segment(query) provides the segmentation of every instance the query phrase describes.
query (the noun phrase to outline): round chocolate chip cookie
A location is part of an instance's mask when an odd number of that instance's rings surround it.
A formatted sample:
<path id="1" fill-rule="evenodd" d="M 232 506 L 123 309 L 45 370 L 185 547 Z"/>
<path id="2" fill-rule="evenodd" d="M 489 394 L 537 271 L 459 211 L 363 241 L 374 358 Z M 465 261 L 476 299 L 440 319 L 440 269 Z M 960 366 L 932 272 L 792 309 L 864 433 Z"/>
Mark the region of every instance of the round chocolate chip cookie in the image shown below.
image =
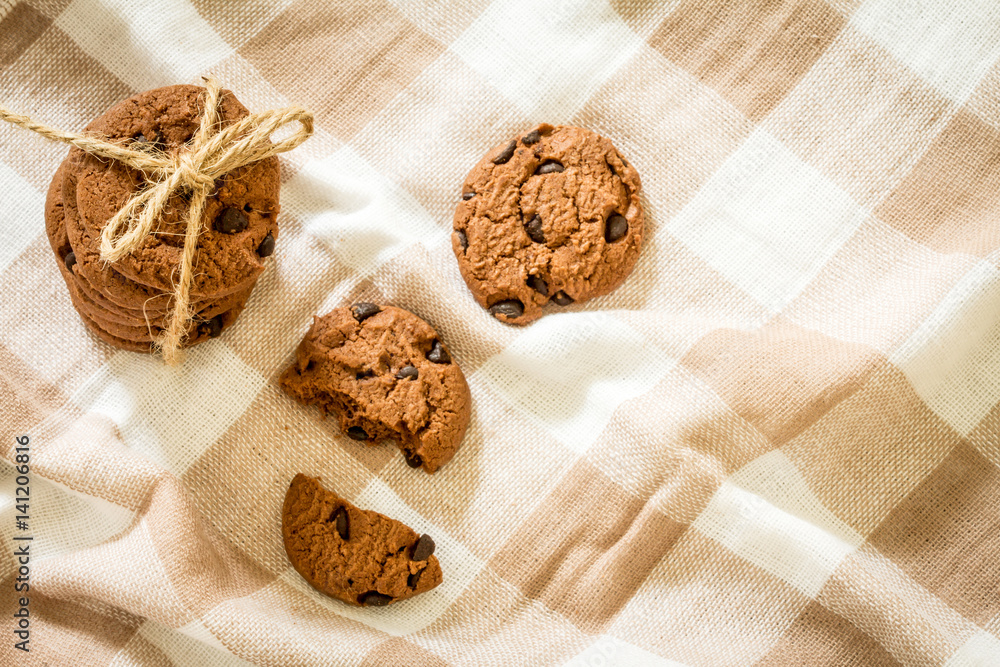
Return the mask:
<path id="1" fill-rule="evenodd" d="M 319 480 L 299 473 L 294 477 L 286 494 L 282 510 L 282 532 L 285 551 L 294 568 L 317 590 L 351 604 L 361 606 L 384 606 L 433 589 L 443 581 L 441 566 L 433 552 L 436 545 L 430 535 L 418 535 L 409 527 L 396 520 L 374 511 L 360 509 L 345 499 L 321 486 Z"/>
<path id="2" fill-rule="evenodd" d="M 477 301 L 500 321 L 522 325 L 539 318 L 550 303 L 560 307 L 609 293 L 626 279 L 638 259 L 643 237 L 643 214 L 640 177 L 618 152 L 609 140 L 581 127 L 542 125 L 522 136 L 496 146 L 467 176 L 454 218 L 452 243 L 462 275 Z"/>
<path id="3" fill-rule="evenodd" d="M 154 306 L 165 309 L 164 295 L 174 291 L 187 221 L 188 193 L 174 193 L 154 232 L 145 238 L 141 246 L 116 262 L 109 273 L 100 259 L 100 235 L 107 223 L 123 204 L 148 184 L 143 174 L 118 162 L 99 159 L 73 147 L 70 151 L 63 181 L 66 230 L 81 270 L 91 285 L 123 307 L 139 308 L 159 299 Z M 272 252 L 276 238 L 280 175 L 277 157 L 271 157 L 235 170 L 219 178 L 206 202 L 190 292 L 193 300 L 212 300 L 250 288 L 265 266 L 261 260 Z M 113 142 L 129 143 L 132 147 L 173 153 L 190 140 L 197 130 L 204 107 L 203 87 L 179 85 L 142 92 L 120 103 L 89 124 L 86 129 Z M 223 91 L 218 108 L 221 126 L 227 126 L 247 116 L 249 112 L 229 91 Z"/>
<path id="4" fill-rule="evenodd" d="M 409 311 L 390 306 L 382 307 L 369 303 L 358 303 L 348 308 L 339 308 L 315 320 L 296 352 L 296 361 L 280 378 L 281 388 L 300 402 L 318 406 L 323 412 L 336 414 L 343 432 L 353 439 L 374 444 L 384 439 L 395 439 L 408 465 L 433 473 L 451 458 L 460 445 L 470 419 L 471 397 L 464 375 L 430 325 Z"/>

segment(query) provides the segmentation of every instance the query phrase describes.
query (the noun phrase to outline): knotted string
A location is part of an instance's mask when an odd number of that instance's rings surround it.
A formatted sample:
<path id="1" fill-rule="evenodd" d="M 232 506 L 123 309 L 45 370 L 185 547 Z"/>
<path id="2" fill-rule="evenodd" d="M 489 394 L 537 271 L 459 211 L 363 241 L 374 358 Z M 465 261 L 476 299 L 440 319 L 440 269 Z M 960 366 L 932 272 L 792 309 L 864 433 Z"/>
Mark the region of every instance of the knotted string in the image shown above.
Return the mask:
<path id="1" fill-rule="evenodd" d="M 179 276 L 173 294 L 173 305 L 167 327 L 155 343 L 167 363 L 172 365 L 184 360 L 180 350 L 192 321 L 190 294 L 198 236 L 201 232 L 203 207 L 218 178 L 241 167 L 296 148 L 313 133 L 313 115 L 306 110 L 296 106 L 253 114 L 219 131 L 218 105 L 221 89 L 215 78 L 206 78 L 205 103 L 199 127 L 191 141 L 172 155 L 157 151 L 142 151 L 93 136 L 67 132 L 47 126 L 0 106 L 0 119 L 36 133 L 46 138 L 75 146 L 91 155 L 112 159 L 142 172 L 152 185 L 133 196 L 107 223 L 101 232 L 100 253 L 102 260 L 113 263 L 136 249 L 150 233 L 173 193 L 182 190 L 191 194 Z M 293 134 L 275 144 L 270 141 L 270 134 L 293 121 L 301 125 Z"/>

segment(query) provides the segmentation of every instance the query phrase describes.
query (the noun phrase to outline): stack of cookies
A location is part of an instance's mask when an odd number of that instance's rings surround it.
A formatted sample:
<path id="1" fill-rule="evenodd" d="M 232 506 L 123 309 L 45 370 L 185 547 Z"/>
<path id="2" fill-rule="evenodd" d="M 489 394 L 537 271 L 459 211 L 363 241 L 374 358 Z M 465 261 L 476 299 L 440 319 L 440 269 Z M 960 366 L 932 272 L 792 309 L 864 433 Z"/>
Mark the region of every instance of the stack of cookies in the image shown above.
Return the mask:
<path id="1" fill-rule="evenodd" d="M 100 258 L 101 231 L 123 205 L 148 184 L 145 174 L 117 162 L 96 158 L 74 147 L 57 171 L 49 188 L 45 212 L 47 233 L 73 304 L 87 327 L 102 340 L 121 349 L 148 352 L 168 324 L 180 266 L 190 193 L 175 191 L 153 230 L 137 249 L 110 265 Z M 264 266 L 263 260 L 274 252 L 278 229 L 280 173 L 277 157 L 271 157 L 233 171 L 218 179 L 204 206 L 202 230 L 198 238 L 190 293 L 193 316 L 184 345 L 189 346 L 219 335 L 238 318 Z M 179 84 L 145 92 L 121 102 L 88 125 L 86 131 L 135 148 L 175 154 L 197 131 L 204 106 L 204 88 Z M 228 91 L 222 91 L 218 111 L 222 127 L 246 117 L 250 112 Z"/>

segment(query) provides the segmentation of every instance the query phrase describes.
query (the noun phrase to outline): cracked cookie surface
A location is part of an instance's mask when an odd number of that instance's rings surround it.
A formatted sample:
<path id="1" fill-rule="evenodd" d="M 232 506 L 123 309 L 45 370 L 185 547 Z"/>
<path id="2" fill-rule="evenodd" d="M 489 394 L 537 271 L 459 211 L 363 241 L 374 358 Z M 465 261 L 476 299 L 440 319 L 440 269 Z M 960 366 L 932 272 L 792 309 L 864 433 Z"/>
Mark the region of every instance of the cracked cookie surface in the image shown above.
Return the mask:
<path id="1" fill-rule="evenodd" d="M 463 374 L 432 327 L 413 313 L 396 307 L 360 303 L 338 309 L 316 319 L 297 349 L 295 362 L 279 378 L 282 389 L 302 403 L 318 406 L 325 414 L 335 413 L 342 430 L 349 438 L 374 444 L 386 438 L 396 441 L 408 465 L 432 473 L 450 460 L 460 445 L 470 419 L 471 397 Z"/>
<path id="2" fill-rule="evenodd" d="M 418 536 L 412 529 L 398 521 L 374 511 L 360 509 L 335 493 L 323 488 L 319 480 L 300 473 L 294 477 L 286 494 L 282 511 L 282 534 L 286 553 L 294 568 L 317 590 L 351 604 L 363 606 L 384 606 L 433 589 L 444 580 L 438 558 L 433 555 L 434 541 L 429 535 Z"/>
<path id="3" fill-rule="evenodd" d="M 525 135 L 495 147 L 471 171 L 463 184 L 461 200 L 454 215 L 452 244 L 463 277 L 477 301 L 500 321 L 524 325 L 543 315 L 543 306 L 562 307 L 608 293 L 620 285 L 632 271 L 642 246 L 644 213 L 640 199 L 641 183 L 637 171 L 625 161 L 609 140 L 581 127 L 542 125 Z"/>

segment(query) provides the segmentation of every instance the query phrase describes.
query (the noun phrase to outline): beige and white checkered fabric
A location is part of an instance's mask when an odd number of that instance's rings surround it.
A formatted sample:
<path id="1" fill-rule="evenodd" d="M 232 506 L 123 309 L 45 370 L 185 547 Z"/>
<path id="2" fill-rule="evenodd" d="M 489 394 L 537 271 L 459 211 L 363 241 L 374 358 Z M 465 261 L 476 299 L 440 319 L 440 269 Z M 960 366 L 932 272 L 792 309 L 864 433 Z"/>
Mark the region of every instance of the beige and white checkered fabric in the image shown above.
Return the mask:
<path id="1" fill-rule="evenodd" d="M 215 75 L 253 110 L 301 103 L 317 113 L 318 135 L 284 159 L 279 249 L 237 325 L 174 370 L 147 356 L 113 350 L 89 335 L 73 310 L 43 231 L 43 193 L 66 148 L 0 126 L 0 412 L 4 429 L 0 470 L 0 627 L 9 629 L 15 604 L 13 435 L 32 435 L 31 655 L 14 650 L 11 631 L 0 632 L 0 665 L 655 665 L 1000 665 L 1000 5 L 994 0 L 463 0 L 249 0 L 235 4 L 206 0 L 2 0 L 0 4 L 0 100 L 53 125 L 76 130 L 118 100 L 144 89 Z M 450 221 L 464 175 L 490 146 L 541 121 L 583 125 L 611 138 L 643 176 L 650 227 L 635 274 L 613 294 L 551 314 L 523 330 L 495 322 L 468 294 L 449 246 Z M 411 471 L 392 445 L 366 449 L 281 393 L 275 382 L 314 315 L 363 297 L 416 311 L 438 329 L 468 376 L 475 404 L 470 429 L 458 455 L 434 477 Z M 288 480 L 301 470 L 360 505 L 387 513 L 436 538 L 446 583 L 426 595 L 388 608 L 355 609 L 316 593 L 292 570 L 281 547 L 279 509 Z"/>

